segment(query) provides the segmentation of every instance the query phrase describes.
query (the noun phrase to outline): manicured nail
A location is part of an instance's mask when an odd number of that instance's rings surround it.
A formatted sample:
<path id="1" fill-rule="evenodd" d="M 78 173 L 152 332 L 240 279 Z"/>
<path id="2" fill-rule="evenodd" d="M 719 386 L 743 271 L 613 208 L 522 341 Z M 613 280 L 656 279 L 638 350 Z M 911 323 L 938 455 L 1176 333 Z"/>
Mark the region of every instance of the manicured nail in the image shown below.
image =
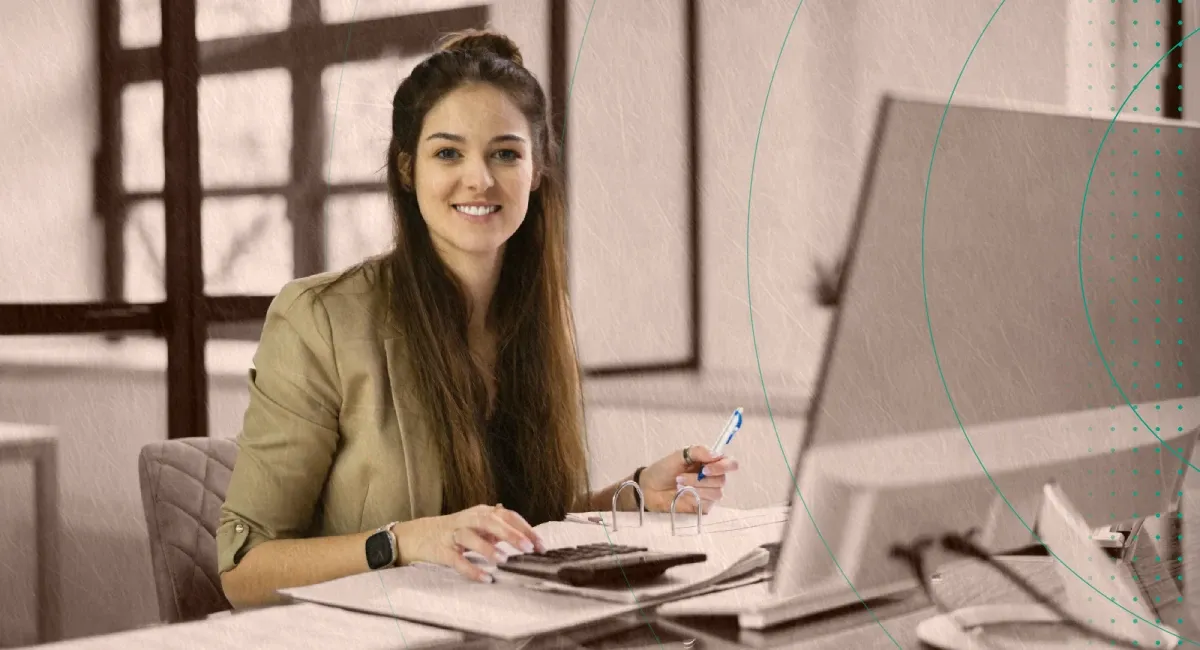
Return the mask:
<path id="1" fill-rule="evenodd" d="M 677 485 L 681 485 L 685 482 L 683 481 L 685 480 L 683 476 L 677 476 L 675 479 Z"/>
<path id="2" fill-rule="evenodd" d="M 533 543 L 527 540 L 522 540 L 519 546 L 524 553 L 530 553 L 534 551 L 534 547 Z"/>
<path id="3" fill-rule="evenodd" d="M 494 583 L 495 579 L 491 574 L 487 573 L 482 573 L 479 578 L 479 581 L 485 584 L 490 584 Z"/>

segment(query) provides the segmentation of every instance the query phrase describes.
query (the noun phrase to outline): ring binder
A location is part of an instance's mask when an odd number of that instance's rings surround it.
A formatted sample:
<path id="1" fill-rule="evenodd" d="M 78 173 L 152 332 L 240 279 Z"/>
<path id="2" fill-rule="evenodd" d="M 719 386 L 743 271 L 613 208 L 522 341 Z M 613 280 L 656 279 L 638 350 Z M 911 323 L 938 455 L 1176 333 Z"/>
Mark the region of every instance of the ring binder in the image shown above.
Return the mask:
<path id="1" fill-rule="evenodd" d="M 671 533 L 674 537 L 676 528 L 675 522 L 676 506 L 678 499 L 684 494 L 689 492 L 695 497 L 697 509 L 696 511 L 697 525 L 697 535 L 701 534 L 702 516 L 702 503 L 696 489 L 691 486 L 684 486 L 679 489 L 676 494 L 671 503 L 670 513 Z"/>
<path id="2" fill-rule="evenodd" d="M 618 528 L 617 521 L 617 505 L 618 499 L 622 491 L 627 487 L 633 487 L 638 495 L 639 511 L 639 527 L 643 525 L 644 521 L 645 505 L 644 495 L 641 488 L 635 481 L 628 480 L 621 483 L 616 490 L 612 498 L 612 531 L 616 532 Z"/>

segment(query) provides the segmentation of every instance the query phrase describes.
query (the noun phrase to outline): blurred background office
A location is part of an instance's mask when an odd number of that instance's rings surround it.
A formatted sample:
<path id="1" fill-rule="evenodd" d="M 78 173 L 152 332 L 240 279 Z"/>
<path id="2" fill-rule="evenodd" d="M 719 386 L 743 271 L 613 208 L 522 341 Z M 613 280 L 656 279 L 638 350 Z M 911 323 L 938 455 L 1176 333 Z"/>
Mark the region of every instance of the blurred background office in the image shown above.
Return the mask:
<path id="1" fill-rule="evenodd" d="M 797 448 L 806 403 L 828 326 L 835 269 L 854 208 L 880 92 L 898 90 L 1037 104 L 1110 117 L 1159 58 L 1196 25 L 1190 4 L 1170 2 L 1043 0 L 999 0 L 806 0 L 699 0 L 194 0 L 195 24 L 173 24 L 157 0 L 5 0 L 0 3 L 0 197 L 0 423 L 49 426 L 57 451 L 56 499 L 37 500 L 32 463 L 0 463 L 0 648 L 37 642 L 38 517 L 55 518 L 62 637 L 79 637 L 153 624 L 158 617 L 136 462 L 143 445 L 168 438 L 236 436 L 248 399 L 246 380 L 262 317 L 273 294 L 291 278 L 343 267 L 387 247 L 392 234 L 383 174 L 392 92 L 441 32 L 490 24 L 518 41 L 528 66 L 548 90 L 566 139 L 571 288 L 585 375 L 594 481 L 607 484 L 663 450 L 711 440 L 734 406 L 747 408 L 747 424 L 733 452 L 747 470 L 727 492 L 729 506 L 752 507 L 784 501 L 788 472 L 778 450 Z M 1186 48 L 1179 48 L 1133 92 L 1126 113 L 1178 118 L 1189 94 Z M 194 98 L 186 90 L 197 64 L 200 74 Z"/>

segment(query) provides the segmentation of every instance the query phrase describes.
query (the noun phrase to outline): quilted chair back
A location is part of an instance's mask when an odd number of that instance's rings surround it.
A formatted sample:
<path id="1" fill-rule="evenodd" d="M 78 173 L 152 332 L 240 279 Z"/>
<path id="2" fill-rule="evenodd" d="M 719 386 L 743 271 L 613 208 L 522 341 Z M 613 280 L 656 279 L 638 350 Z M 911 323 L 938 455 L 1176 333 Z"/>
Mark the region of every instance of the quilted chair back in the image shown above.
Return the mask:
<path id="1" fill-rule="evenodd" d="M 139 455 L 139 473 L 142 500 L 147 524 L 160 617 L 166 624 L 202 619 L 212 614 L 229 610 L 231 606 L 223 594 L 219 581 L 215 531 L 237 453 L 235 440 L 204 437 L 161 441 L 144 446 Z"/>

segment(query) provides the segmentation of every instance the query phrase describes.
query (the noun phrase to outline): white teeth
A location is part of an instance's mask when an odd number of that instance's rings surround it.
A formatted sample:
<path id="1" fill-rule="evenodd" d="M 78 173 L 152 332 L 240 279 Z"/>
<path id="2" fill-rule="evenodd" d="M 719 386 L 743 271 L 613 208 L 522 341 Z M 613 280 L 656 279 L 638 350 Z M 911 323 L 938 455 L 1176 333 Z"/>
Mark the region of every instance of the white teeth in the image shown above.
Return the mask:
<path id="1" fill-rule="evenodd" d="M 483 216 L 499 210 L 499 206 L 455 206 L 455 209 L 466 214 L 476 216 Z"/>

